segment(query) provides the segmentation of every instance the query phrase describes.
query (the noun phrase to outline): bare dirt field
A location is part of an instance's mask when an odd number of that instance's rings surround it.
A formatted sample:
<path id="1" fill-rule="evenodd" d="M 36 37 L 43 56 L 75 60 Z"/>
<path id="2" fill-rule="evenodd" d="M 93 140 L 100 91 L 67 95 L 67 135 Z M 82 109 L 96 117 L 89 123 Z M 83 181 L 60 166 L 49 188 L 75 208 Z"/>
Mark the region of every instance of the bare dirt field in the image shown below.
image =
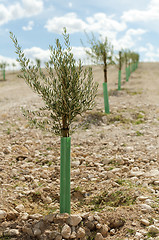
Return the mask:
<path id="1" fill-rule="evenodd" d="M 102 83 L 103 79 L 103 72 L 100 66 L 93 66 L 94 80 L 100 83 L 95 108 L 76 120 L 85 124 L 71 136 L 71 214 L 81 216 L 81 220 L 80 225 L 71 227 L 72 235 L 65 237 L 60 234 L 64 221 L 51 223 L 42 227 L 36 223 L 49 216 L 56 216 L 59 211 L 60 160 L 60 138 L 49 133 L 31 127 L 22 113 L 21 108 L 36 109 L 42 104 L 40 97 L 31 90 L 22 79 L 17 78 L 17 72 L 6 72 L 6 81 L 0 81 L 0 239 L 47 239 L 93 239 L 97 240 L 108 239 L 118 240 L 127 239 L 159 239 L 159 109 L 159 63 L 139 63 L 138 69 L 132 73 L 128 82 L 125 81 L 125 71 L 122 72 L 122 91 L 117 91 L 118 70 L 114 67 L 109 67 L 108 74 L 108 82 L 110 114 L 105 114 L 104 109 Z M 86 235 L 73 235 L 73 231 L 78 233 L 79 227 L 84 229 Z"/>

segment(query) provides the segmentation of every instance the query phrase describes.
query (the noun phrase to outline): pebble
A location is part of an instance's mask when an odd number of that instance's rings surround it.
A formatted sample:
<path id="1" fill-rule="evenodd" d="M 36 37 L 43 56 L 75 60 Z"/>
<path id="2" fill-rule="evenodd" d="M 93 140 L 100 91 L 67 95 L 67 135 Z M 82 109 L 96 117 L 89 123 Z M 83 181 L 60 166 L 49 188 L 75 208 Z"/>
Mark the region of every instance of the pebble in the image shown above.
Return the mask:
<path id="1" fill-rule="evenodd" d="M 108 233 L 109 229 L 107 225 L 106 224 L 102 225 L 102 228 L 100 230 L 100 232 L 104 238 L 105 237 L 109 234 Z"/>
<path id="2" fill-rule="evenodd" d="M 145 177 L 147 178 L 156 177 L 156 180 L 158 180 L 159 176 L 159 170 L 155 169 L 151 170 L 150 171 L 145 173 L 144 176 Z"/>
<path id="3" fill-rule="evenodd" d="M 139 196 L 137 199 L 140 201 L 144 201 L 149 198 L 146 196 Z"/>
<path id="4" fill-rule="evenodd" d="M 140 240 L 144 239 L 143 238 L 143 234 L 139 232 L 136 232 L 135 237 L 135 239 Z"/>
<path id="5" fill-rule="evenodd" d="M 41 234 L 41 230 L 39 229 L 34 229 L 33 232 L 34 232 L 34 236 L 40 236 Z"/>
<path id="6" fill-rule="evenodd" d="M 71 167 L 77 168 L 78 166 L 79 168 L 80 162 L 81 161 L 72 161 L 71 163 Z"/>
<path id="7" fill-rule="evenodd" d="M 6 230 L 4 233 L 4 235 L 9 236 L 18 236 L 20 233 L 18 229 L 8 229 L 10 230 Z"/>
<path id="8" fill-rule="evenodd" d="M 114 235 L 115 233 L 115 229 L 111 229 L 110 231 L 110 235 Z"/>
<path id="9" fill-rule="evenodd" d="M 152 207 L 146 204 L 141 204 L 140 207 L 141 207 L 141 211 L 145 213 L 152 212 L 153 208 L 152 210 Z"/>
<path id="10" fill-rule="evenodd" d="M 150 222 L 149 221 L 145 219 L 141 219 L 141 224 L 143 224 L 145 226 L 149 226 L 150 224 Z"/>
<path id="11" fill-rule="evenodd" d="M 22 204 L 20 204 L 16 206 L 15 209 L 16 210 L 19 212 L 23 212 L 24 210 L 24 205 Z"/>
<path id="12" fill-rule="evenodd" d="M 29 215 L 29 218 L 33 219 L 36 220 L 34 219 L 38 220 L 43 217 L 43 215 L 36 213 L 37 214 Z"/>
<path id="13" fill-rule="evenodd" d="M 7 215 L 7 212 L 3 210 L 0 210 L 0 220 L 3 219 L 5 219 Z"/>
<path id="14" fill-rule="evenodd" d="M 95 240 L 104 240 L 104 239 L 101 233 L 97 233 L 95 237 Z"/>
<path id="15" fill-rule="evenodd" d="M 144 172 L 140 171 L 130 171 L 129 176 L 132 177 L 139 177 L 144 175 Z"/>
<path id="16" fill-rule="evenodd" d="M 62 229 L 61 233 L 62 237 L 68 239 L 70 237 L 71 233 L 71 229 L 69 225 L 65 224 Z"/>
<path id="17" fill-rule="evenodd" d="M 85 229 L 81 227 L 80 227 L 77 232 L 77 238 L 83 238 L 85 235 Z"/>
<path id="18" fill-rule="evenodd" d="M 25 221 L 28 220 L 29 216 L 29 214 L 25 212 L 21 214 L 21 219 Z"/>
<path id="19" fill-rule="evenodd" d="M 78 215 L 72 215 L 67 219 L 66 223 L 67 221 L 67 225 L 68 224 L 71 226 L 76 226 L 82 221 L 82 217 L 81 217 Z"/>
<path id="20" fill-rule="evenodd" d="M 148 232 L 155 233 L 159 233 L 159 227 L 157 227 L 154 225 L 150 225 L 148 228 Z"/>

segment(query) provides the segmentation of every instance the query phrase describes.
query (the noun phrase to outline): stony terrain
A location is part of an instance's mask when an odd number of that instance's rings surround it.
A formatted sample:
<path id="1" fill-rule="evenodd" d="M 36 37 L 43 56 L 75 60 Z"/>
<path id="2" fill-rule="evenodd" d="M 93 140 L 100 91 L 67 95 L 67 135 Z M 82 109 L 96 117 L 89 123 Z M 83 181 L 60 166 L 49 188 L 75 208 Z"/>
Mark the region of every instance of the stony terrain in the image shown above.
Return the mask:
<path id="1" fill-rule="evenodd" d="M 17 73 L 7 72 L 5 81 L 0 81 L 0 239 L 19 239 L 23 240 L 32 239 L 50 240 L 71 239 L 93 239 L 97 240 L 110 239 L 118 240 L 135 239 L 159 239 L 159 133 L 158 129 L 159 123 L 159 63 L 140 63 L 138 69 L 132 73 L 129 82 L 125 83 L 125 72 L 122 73 L 122 91 L 117 91 L 117 79 L 118 73 L 116 67 L 110 67 L 108 74 L 109 87 L 110 114 L 104 114 L 104 108 L 102 90 L 103 73 L 100 66 L 93 67 L 95 81 L 99 81 L 99 89 L 95 109 L 76 119 L 76 123 L 84 125 L 71 136 L 71 159 L 72 163 L 71 176 L 71 217 L 67 214 L 59 215 L 60 138 L 51 134 L 31 127 L 22 114 L 21 107 L 29 109 L 36 109 L 42 104 L 40 99 L 22 80 L 17 78 Z"/>

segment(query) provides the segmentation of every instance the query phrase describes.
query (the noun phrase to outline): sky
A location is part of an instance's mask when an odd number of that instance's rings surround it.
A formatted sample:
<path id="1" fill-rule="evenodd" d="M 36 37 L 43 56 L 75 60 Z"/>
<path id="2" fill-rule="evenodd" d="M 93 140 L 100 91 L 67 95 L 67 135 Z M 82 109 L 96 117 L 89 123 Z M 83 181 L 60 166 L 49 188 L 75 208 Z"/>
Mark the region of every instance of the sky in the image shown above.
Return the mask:
<path id="1" fill-rule="evenodd" d="M 17 38 L 20 45 L 29 59 L 34 60 L 38 57 L 42 63 L 49 60 L 50 53 L 49 49 L 49 45 L 55 46 L 55 39 L 59 38 L 62 42 L 62 36 L 63 28 L 66 27 L 67 31 L 70 35 L 70 40 L 73 54 L 77 60 L 81 58 L 84 64 L 88 62 L 83 46 L 81 44 L 81 40 L 83 41 L 85 46 L 89 47 L 86 37 L 85 32 L 91 36 L 91 32 L 98 38 L 102 36 L 103 40 L 106 36 L 113 46 L 115 51 L 117 52 L 123 48 L 140 53 L 140 61 L 150 62 L 151 61 L 159 61 L 159 0 L 135 0 L 131 1 L 125 0 L 113 0 L 109 1 L 105 0 L 51 0 L 0 0 L 0 62 L 16 63 L 16 56 L 14 46 L 9 36 L 9 31 L 11 31 Z"/>

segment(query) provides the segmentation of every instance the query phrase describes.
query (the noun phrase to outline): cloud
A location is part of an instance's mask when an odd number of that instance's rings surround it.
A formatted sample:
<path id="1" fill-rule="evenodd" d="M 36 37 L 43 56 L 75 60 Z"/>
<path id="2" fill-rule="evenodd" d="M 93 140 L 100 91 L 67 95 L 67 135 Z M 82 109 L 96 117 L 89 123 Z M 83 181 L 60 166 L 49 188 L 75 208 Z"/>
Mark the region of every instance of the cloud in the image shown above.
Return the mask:
<path id="1" fill-rule="evenodd" d="M 119 22 L 113 19 L 113 16 L 108 16 L 104 13 L 97 13 L 95 14 L 91 17 L 87 17 L 85 21 L 79 18 L 78 17 L 75 12 L 72 12 L 60 17 L 55 17 L 51 19 L 48 20 L 45 26 L 49 32 L 61 33 L 63 29 L 64 25 L 66 27 L 68 32 L 71 33 L 87 31 L 88 32 L 96 32 L 100 34 L 104 34 L 105 32 L 106 36 L 108 33 L 113 35 L 114 34 L 121 31 L 125 30 L 127 26 L 126 25 L 123 21 Z"/>
<path id="2" fill-rule="evenodd" d="M 142 52 L 143 49 L 143 54 L 144 54 L 143 58 L 145 62 L 153 62 L 158 61 L 159 57 L 159 48 L 155 48 L 151 43 L 147 43 L 145 47 L 142 49 L 142 48 L 138 50 Z"/>
<path id="3" fill-rule="evenodd" d="M 129 49 L 135 46 L 136 42 L 141 40 L 141 36 L 145 33 L 146 33 L 146 30 L 142 29 L 128 29 L 123 37 L 122 37 L 118 39 L 114 39 L 112 42 L 112 43 L 114 46 L 116 50 L 120 50 L 122 48 L 127 48 Z"/>
<path id="4" fill-rule="evenodd" d="M 86 25 L 87 26 L 85 22 L 79 18 L 77 16 L 75 13 L 69 13 L 65 15 L 60 17 L 55 17 L 51 19 L 48 20 L 45 26 L 49 32 L 61 33 L 62 32 L 64 27 L 66 27 L 68 32 L 71 33 L 80 32 L 86 29 Z"/>
<path id="5" fill-rule="evenodd" d="M 24 31 L 28 31 L 32 30 L 33 26 L 34 26 L 34 22 L 33 21 L 29 21 L 27 26 L 23 26 L 22 28 Z"/>
<path id="6" fill-rule="evenodd" d="M 137 21 L 147 22 L 155 20 L 159 20 L 159 1 L 157 0 L 151 0 L 149 4 L 146 9 L 147 10 L 141 10 L 133 9 L 123 13 L 122 17 L 121 17 L 123 21 L 128 22 L 139 22 Z"/>
<path id="7" fill-rule="evenodd" d="M 5 4 L 0 4 L 0 25 L 2 25 L 12 20 L 18 19 L 25 18 L 37 15 L 42 12 L 43 8 L 43 1 L 41 0 L 22 0 L 21 3 L 17 2 L 11 5 L 7 6 L 3 5 Z"/>
<path id="8" fill-rule="evenodd" d="M 28 58 L 32 61 L 35 62 L 36 57 L 37 58 L 41 60 L 42 64 L 43 67 L 44 65 L 43 63 L 50 60 L 50 54 L 51 54 L 49 49 L 47 50 L 42 49 L 42 48 L 37 47 L 34 47 L 30 48 L 24 49 L 24 52 L 27 58 Z M 72 50 L 72 52 L 76 61 L 78 62 L 80 58 L 82 60 L 83 64 L 90 64 L 92 63 L 90 59 L 88 61 L 88 58 L 86 54 L 86 48 L 82 47 L 74 47 L 73 45 Z M 88 48 L 87 49 L 88 51 Z"/>
<path id="9" fill-rule="evenodd" d="M 28 17 L 36 15 L 42 12 L 43 8 L 43 1 L 41 0 L 29 0 L 25 1 L 27 0 L 22 0 L 24 12 L 24 14 Z"/>
<path id="10" fill-rule="evenodd" d="M 29 58 L 31 60 L 35 60 L 35 58 L 37 58 L 44 62 L 49 60 L 50 52 L 49 48 L 48 50 L 45 50 L 38 47 L 34 47 L 30 48 L 24 49 L 24 52 L 27 58 Z"/>
<path id="11" fill-rule="evenodd" d="M 15 59 L 2 56 L 1 54 L 0 57 L 0 63 L 4 63 L 4 62 L 8 64 L 8 67 L 7 65 L 6 70 L 8 70 L 13 69 L 12 65 L 13 63 L 17 65 L 15 66 L 19 66 L 19 65 Z"/>

